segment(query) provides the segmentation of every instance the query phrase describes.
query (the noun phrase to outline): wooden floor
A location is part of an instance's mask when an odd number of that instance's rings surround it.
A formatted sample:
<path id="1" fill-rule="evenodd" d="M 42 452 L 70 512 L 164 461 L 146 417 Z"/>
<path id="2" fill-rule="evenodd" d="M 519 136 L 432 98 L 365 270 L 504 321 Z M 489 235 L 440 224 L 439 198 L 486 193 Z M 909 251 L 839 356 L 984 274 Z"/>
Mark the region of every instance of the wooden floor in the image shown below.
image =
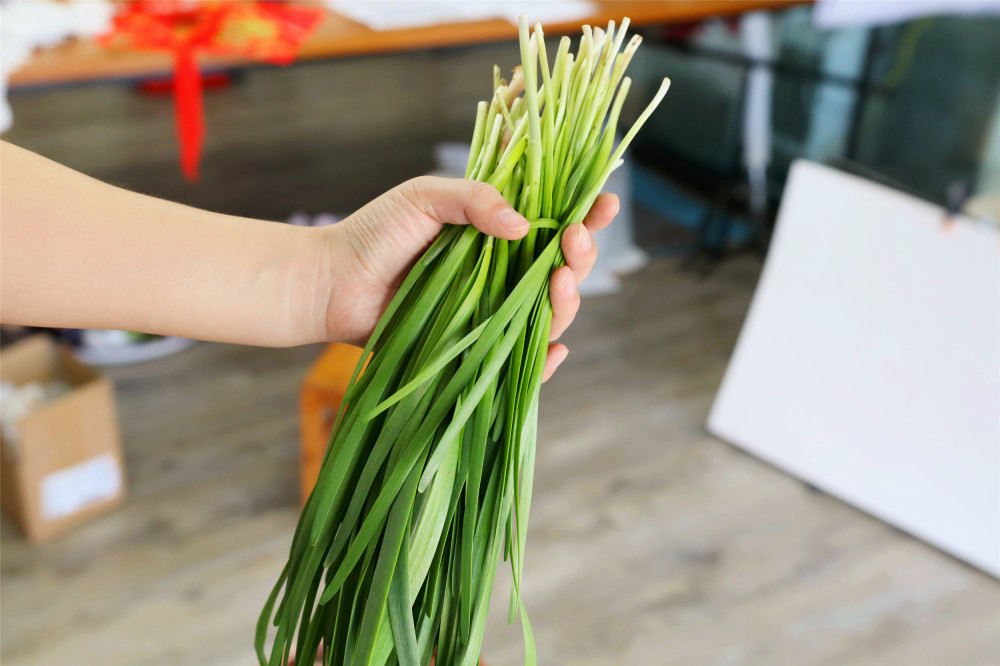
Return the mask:
<path id="1" fill-rule="evenodd" d="M 701 666 L 710 664 L 943 666 L 1000 664 L 1000 583 L 786 476 L 706 434 L 703 424 L 748 304 L 760 263 L 748 258 L 733 261 L 703 281 L 681 272 L 675 260 L 661 259 L 626 282 L 623 294 L 586 300 L 579 321 L 566 337 L 572 355 L 543 392 L 539 451 L 524 590 L 543 665 Z M 203 343 L 175 358 L 114 372 L 125 438 L 130 498 L 122 508 L 43 547 L 29 547 L 6 522 L 2 530 L 2 661 L 3 666 L 249 665 L 255 617 L 282 563 L 297 515 L 296 391 L 317 347 L 273 351 Z M 506 626 L 506 574 L 499 577 L 485 655 L 492 666 L 521 664 L 520 628 Z"/>

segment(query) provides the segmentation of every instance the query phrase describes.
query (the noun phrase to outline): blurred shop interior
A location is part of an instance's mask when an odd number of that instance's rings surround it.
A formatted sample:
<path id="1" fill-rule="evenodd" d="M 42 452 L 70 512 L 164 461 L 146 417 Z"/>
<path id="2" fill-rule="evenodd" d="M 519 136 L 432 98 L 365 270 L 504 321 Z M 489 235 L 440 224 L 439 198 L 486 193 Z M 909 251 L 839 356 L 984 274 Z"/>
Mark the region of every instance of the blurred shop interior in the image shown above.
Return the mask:
<path id="1" fill-rule="evenodd" d="M 283 65 L 261 52 L 223 52 L 207 40 L 196 53 L 204 136 L 195 176 L 181 165 L 180 117 L 175 54 L 114 23 L 128 3 L 87 0 L 1 1 L 3 139 L 105 182 L 212 211 L 306 226 L 333 224 L 396 184 L 423 174 L 462 176 L 478 100 L 490 97 L 493 64 L 507 72 L 519 62 L 515 16 L 538 11 L 554 53 L 560 36 L 627 16 L 644 42 L 629 70 L 633 83 L 623 119 L 633 121 L 666 75 L 673 85 L 607 188 L 622 199 L 620 218 L 597 237 L 601 252 L 575 324 L 564 337 L 571 356 L 542 390 L 538 455 L 524 591 L 543 664 L 1000 664 L 1000 5 L 990 1 L 721 0 L 637 2 L 242 2 L 310 11 L 314 22 L 286 40 Z M 2 648 L 3 664 L 251 664 L 255 618 L 278 571 L 326 439 L 354 356 L 337 344 L 267 350 L 120 331 L 54 330 L 4 326 L 0 364 L 3 415 Z M 520 628 L 506 626 L 504 595 L 498 593 L 483 652 L 490 666 L 521 663 Z M 56 438 L 59 403 L 74 399 L 108 416 L 95 444 Z M 47 478 L 76 468 L 55 515 L 36 507 Z M 207 3 L 185 0 L 168 8 L 196 18 Z M 37 458 L 31 446 L 60 453 Z"/>

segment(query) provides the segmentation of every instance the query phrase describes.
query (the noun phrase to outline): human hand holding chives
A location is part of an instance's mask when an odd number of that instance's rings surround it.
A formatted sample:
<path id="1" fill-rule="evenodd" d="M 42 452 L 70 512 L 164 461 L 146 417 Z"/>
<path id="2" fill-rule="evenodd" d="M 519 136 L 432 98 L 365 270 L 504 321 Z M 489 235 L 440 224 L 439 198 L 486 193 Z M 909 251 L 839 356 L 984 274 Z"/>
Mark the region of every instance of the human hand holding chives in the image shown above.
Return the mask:
<path id="1" fill-rule="evenodd" d="M 505 239 L 521 238 L 527 231 L 527 221 L 515 212 L 499 215 L 510 207 L 491 185 L 467 180 L 424 177 L 413 179 L 380 196 L 337 225 L 317 230 L 217 214 L 130 192 L 100 182 L 13 145 L 2 142 L 0 184 L 0 322 L 64 328 L 108 328 L 263 346 L 287 346 L 332 340 L 363 344 L 406 273 L 445 224 L 472 224 L 484 232 Z M 599 196 L 583 225 L 567 231 L 562 244 L 567 264 L 552 275 L 553 339 L 558 338 L 575 316 L 580 299 L 576 288 L 593 266 L 597 250 L 589 235 L 609 224 L 619 206 L 615 196 Z M 554 343 L 549 350 L 546 379 L 567 354 L 566 346 Z"/>
<path id="2" fill-rule="evenodd" d="M 325 256 L 329 262 L 329 296 L 321 297 L 317 306 L 326 327 L 326 337 L 363 345 L 409 269 L 435 238 L 443 224 L 471 224 L 484 233 L 501 239 L 516 240 L 525 236 L 529 228 L 529 222 L 514 210 L 491 185 L 471 180 L 421 177 L 406 182 L 377 198 L 340 223 L 327 228 Z M 606 194 L 598 197 L 582 224 L 573 225 L 563 234 L 562 247 L 566 265 L 553 272 L 550 284 L 553 317 L 550 340 L 556 340 L 571 323 L 579 307 L 578 286 L 592 269 L 598 252 L 591 234 L 605 228 L 613 219 L 619 208 L 617 196 Z M 562 343 L 551 343 L 544 375 L 548 379 L 569 352 Z"/>

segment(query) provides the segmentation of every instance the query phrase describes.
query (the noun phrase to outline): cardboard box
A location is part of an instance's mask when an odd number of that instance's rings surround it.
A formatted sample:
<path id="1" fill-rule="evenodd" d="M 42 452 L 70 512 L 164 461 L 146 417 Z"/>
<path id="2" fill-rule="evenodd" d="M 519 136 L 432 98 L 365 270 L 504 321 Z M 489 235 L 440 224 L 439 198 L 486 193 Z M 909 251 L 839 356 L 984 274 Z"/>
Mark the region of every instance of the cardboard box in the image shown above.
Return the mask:
<path id="1" fill-rule="evenodd" d="M 18 422 L 18 440 L 0 442 L 0 508 L 17 523 L 31 541 L 43 541 L 116 505 L 123 499 L 125 491 L 120 435 L 111 381 L 76 361 L 69 351 L 56 345 L 49 337 L 39 335 L 23 340 L 0 351 L 0 378 L 19 387 L 27 383 L 63 380 L 72 386 L 71 390 L 35 408 Z"/>
<path id="2" fill-rule="evenodd" d="M 311 368 L 302 385 L 300 400 L 300 462 L 301 500 L 304 505 L 316 483 L 338 413 L 352 375 L 363 351 L 361 348 L 341 343 L 331 343 Z"/>

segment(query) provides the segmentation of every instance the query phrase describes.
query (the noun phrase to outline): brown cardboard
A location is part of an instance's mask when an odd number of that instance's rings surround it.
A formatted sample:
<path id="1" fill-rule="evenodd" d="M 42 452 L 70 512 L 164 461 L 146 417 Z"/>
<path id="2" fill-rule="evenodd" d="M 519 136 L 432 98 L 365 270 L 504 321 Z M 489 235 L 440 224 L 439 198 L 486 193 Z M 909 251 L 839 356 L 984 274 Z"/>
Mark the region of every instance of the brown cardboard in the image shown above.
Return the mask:
<path id="1" fill-rule="evenodd" d="M 364 350 L 344 343 L 330 343 L 311 368 L 302 385 L 300 397 L 300 463 L 301 501 L 304 505 L 316 483 L 338 411 L 356 366 Z"/>
<path id="2" fill-rule="evenodd" d="M 120 437 L 112 384 L 108 379 L 76 361 L 67 350 L 59 347 L 46 336 L 33 336 L 0 351 L 0 377 L 18 386 L 31 381 L 61 378 L 73 385 L 73 390 L 37 408 L 19 422 L 20 440 L 16 445 L 16 455 L 12 457 L 5 442 L 0 448 L 0 506 L 21 528 L 31 541 L 43 541 L 116 505 L 123 499 L 125 490 Z"/>

